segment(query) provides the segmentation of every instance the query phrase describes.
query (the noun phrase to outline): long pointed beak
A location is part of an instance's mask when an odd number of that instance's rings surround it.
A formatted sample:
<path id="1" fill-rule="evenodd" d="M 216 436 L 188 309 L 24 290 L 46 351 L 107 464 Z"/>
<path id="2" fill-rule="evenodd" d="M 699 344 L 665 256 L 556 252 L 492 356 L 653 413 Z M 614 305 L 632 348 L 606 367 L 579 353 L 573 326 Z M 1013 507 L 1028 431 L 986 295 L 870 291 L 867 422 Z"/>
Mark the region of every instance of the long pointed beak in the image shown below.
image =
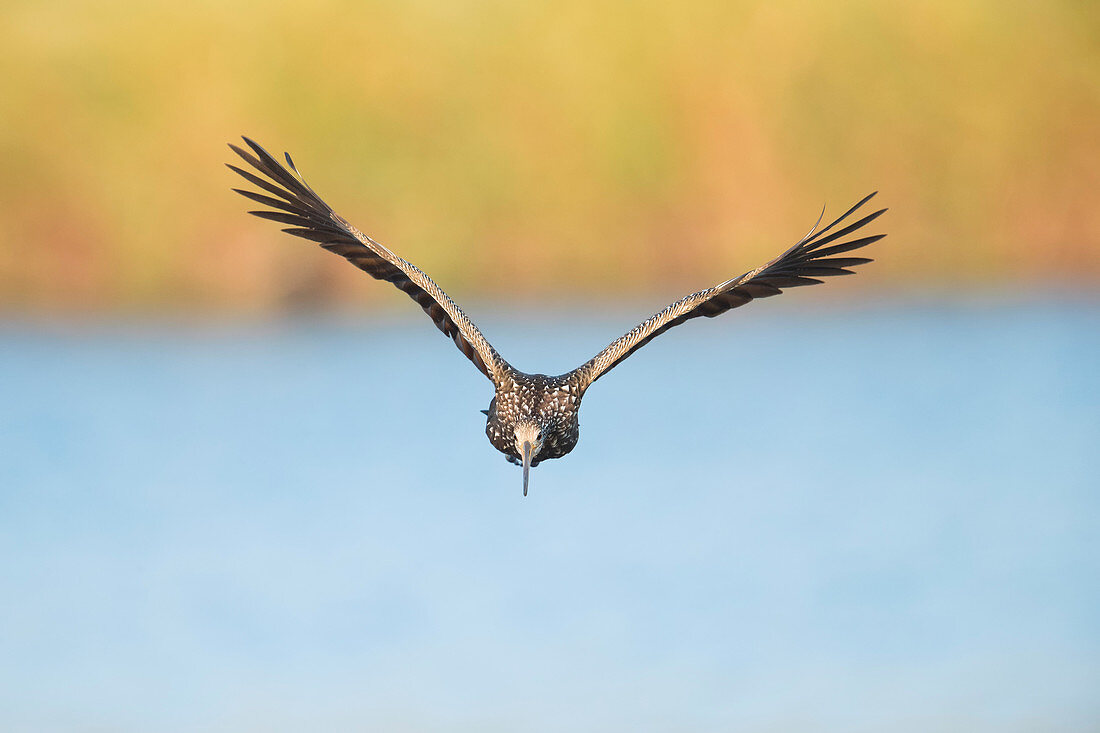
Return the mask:
<path id="1" fill-rule="evenodd" d="M 531 455 L 532 445 L 528 440 L 523 443 L 523 461 L 522 465 L 523 469 L 523 494 L 526 498 L 528 491 L 528 482 L 531 463 Z"/>

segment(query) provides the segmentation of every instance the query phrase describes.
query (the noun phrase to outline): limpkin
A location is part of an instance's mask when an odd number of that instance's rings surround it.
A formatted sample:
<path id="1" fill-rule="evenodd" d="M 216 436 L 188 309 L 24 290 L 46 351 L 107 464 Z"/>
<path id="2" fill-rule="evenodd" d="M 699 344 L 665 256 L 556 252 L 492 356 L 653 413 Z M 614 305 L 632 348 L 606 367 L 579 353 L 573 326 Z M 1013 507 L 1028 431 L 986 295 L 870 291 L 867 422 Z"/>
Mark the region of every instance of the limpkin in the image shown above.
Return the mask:
<path id="1" fill-rule="evenodd" d="M 524 497 L 528 489 L 529 469 L 544 460 L 563 457 L 576 446 L 579 435 L 578 412 L 586 390 L 599 378 L 658 335 L 698 316 L 714 317 L 754 299 L 780 294 L 784 288 L 821 283 L 819 278 L 853 273 L 848 268 L 873 261 L 845 254 L 874 243 L 886 235 L 849 237 L 887 211 L 883 208 L 836 229 L 876 194 L 868 195 L 827 226 L 818 230 L 824 211 L 809 233 L 779 256 L 749 272 L 682 298 L 640 323 L 575 370 L 556 376 L 520 372 L 503 359 L 450 297 L 427 274 L 351 225 L 331 208 L 305 182 L 287 153 L 285 167 L 253 140 L 244 138 L 251 153 L 231 143 L 230 148 L 266 179 L 233 165 L 228 167 L 266 193 L 240 189 L 232 190 L 268 208 L 248 213 L 290 226 L 281 231 L 319 243 L 322 248 L 340 255 L 375 278 L 392 283 L 418 303 L 435 324 L 494 385 L 495 393 L 485 413 L 487 439 L 511 462 L 522 466 Z"/>

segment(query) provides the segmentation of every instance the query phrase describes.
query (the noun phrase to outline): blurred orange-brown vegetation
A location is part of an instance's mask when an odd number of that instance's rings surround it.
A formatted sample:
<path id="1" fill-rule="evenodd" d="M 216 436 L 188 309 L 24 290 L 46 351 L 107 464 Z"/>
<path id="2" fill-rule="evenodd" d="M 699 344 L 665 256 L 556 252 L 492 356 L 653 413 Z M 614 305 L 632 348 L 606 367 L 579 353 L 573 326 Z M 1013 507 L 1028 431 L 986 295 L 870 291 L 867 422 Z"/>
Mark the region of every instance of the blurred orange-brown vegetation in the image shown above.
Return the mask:
<path id="1" fill-rule="evenodd" d="M 226 142 L 246 133 L 277 153 L 288 148 L 311 185 L 347 218 L 425 269 L 456 296 L 568 298 L 706 286 L 759 264 L 807 230 L 825 201 L 835 212 L 874 188 L 891 211 L 880 227 L 891 235 L 877 250 L 878 265 L 855 279 L 864 287 L 946 288 L 1093 287 L 1100 279 L 1100 3 L 933 0 L 906 4 L 851 0 L 817 3 L 430 0 L 138 2 L 134 0 L 8 0 L 0 14 L 0 153 L 0 306 L 9 311 L 189 309 L 252 311 L 383 298 L 383 289 L 346 263 L 243 213 L 249 203 L 231 193 Z"/>

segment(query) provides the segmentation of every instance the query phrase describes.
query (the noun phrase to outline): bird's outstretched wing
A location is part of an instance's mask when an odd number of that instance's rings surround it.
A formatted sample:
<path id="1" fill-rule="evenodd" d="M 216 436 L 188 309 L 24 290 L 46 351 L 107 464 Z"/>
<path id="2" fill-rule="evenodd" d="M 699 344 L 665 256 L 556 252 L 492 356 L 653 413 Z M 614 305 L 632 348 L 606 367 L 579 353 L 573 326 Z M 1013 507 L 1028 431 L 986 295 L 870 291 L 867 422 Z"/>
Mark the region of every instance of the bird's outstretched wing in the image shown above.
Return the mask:
<path id="1" fill-rule="evenodd" d="M 857 231 L 884 213 L 886 209 L 879 210 L 830 233 L 876 194 L 871 193 L 829 225 L 818 231 L 816 226 L 795 245 L 768 263 L 749 272 L 708 289 L 693 293 L 667 307 L 632 329 L 576 370 L 582 390 L 654 338 L 671 328 L 698 316 L 714 317 L 754 299 L 780 294 L 784 288 L 822 283 L 818 278 L 853 273 L 847 268 L 871 262 L 868 258 L 842 256 L 850 251 L 859 249 L 879 240 L 885 235 L 866 236 L 833 244 Z"/>
<path id="2" fill-rule="evenodd" d="M 238 193 L 269 208 L 248 212 L 259 217 L 290 225 L 281 231 L 317 242 L 325 249 L 340 255 L 375 278 L 390 282 L 417 302 L 444 334 L 448 336 L 481 372 L 497 384 L 510 368 L 450 297 L 425 273 L 357 229 L 336 213 L 304 182 L 289 155 L 285 154 L 289 171 L 257 143 L 244 136 L 251 153 L 231 143 L 230 148 L 268 180 L 233 165 L 228 167 L 271 196 L 244 189 L 232 189 Z"/>

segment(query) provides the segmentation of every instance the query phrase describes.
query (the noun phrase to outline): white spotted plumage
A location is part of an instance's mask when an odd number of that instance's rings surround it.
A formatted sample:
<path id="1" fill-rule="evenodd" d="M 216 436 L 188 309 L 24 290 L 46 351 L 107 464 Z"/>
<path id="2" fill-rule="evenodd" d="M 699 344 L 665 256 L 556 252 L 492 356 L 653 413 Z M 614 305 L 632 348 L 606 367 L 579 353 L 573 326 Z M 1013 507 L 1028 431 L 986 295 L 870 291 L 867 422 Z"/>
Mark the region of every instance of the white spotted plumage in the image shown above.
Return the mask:
<path id="1" fill-rule="evenodd" d="M 778 294 L 785 288 L 820 283 L 819 277 L 852 274 L 850 268 L 872 260 L 846 255 L 881 239 L 884 234 L 845 239 L 885 212 L 885 208 L 836 229 L 875 194 L 866 197 L 830 224 L 819 230 L 820 218 L 811 231 L 781 255 L 743 275 L 689 295 L 643 321 L 578 368 L 561 376 L 520 373 L 501 357 L 449 296 L 426 274 L 344 220 L 305 183 L 287 154 L 288 169 L 255 142 L 244 138 L 250 152 L 234 145 L 229 146 L 261 176 L 234 166 L 229 167 L 263 192 L 233 189 L 242 195 L 269 208 L 249 213 L 290 226 L 283 231 L 315 242 L 325 249 L 339 255 L 377 279 L 389 282 L 412 298 L 463 353 L 493 383 L 496 391 L 487 413 L 486 434 L 493 445 L 511 460 L 517 460 L 516 435 L 530 436 L 538 445 L 530 465 L 567 454 L 576 445 L 579 434 L 578 412 L 583 395 L 589 386 L 655 337 L 677 325 L 700 316 L 713 317 L 753 300 Z"/>

